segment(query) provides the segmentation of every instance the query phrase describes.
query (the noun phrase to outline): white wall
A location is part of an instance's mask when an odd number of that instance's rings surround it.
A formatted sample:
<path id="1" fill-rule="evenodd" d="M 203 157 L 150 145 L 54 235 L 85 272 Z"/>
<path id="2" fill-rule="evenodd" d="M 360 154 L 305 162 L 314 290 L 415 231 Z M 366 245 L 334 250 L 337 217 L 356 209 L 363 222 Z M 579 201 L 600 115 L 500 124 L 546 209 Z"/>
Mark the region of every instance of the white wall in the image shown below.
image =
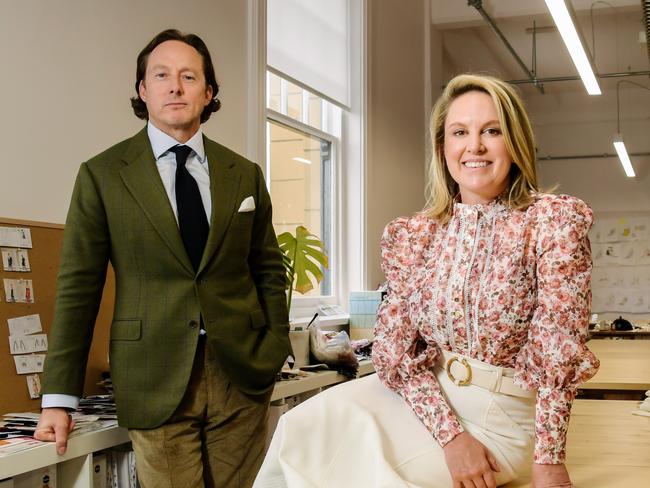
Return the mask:
<path id="1" fill-rule="evenodd" d="M 599 97 L 588 97 L 581 86 L 576 86 L 576 92 L 529 96 L 528 102 L 541 156 L 547 155 L 562 156 L 567 155 L 614 154 L 612 142 L 617 131 L 615 90 L 609 90 Z M 558 192 L 574 195 L 588 202 L 598 216 L 601 212 L 650 212 L 650 157 L 631 157 L 636 174 L 635 178 L 626 177 L 618 158 L 579 159 L 548 161 L 541 159 L 538 164 L 542 185 L 547 187 L 559 184 Z M 650 103 L 650 92 L 621 84 L 621 130 L 629 152 L 650 152 L 650 118 L 648 114 Z"/>
<path id="2" fill-rule="evenodd" d="M 425 75 L 430 61 L 425 59 L 425 31 L 428 21 L 428 11 L 424 1 L 410 1 L 407 9 L 402 0 L 368 1 L 368 19 L 369 35 L 367 165 L 366 173 L 367 209 L 367 286 L 373 290 L 383 279 L 380 267 L 380 251 L 379 242 L 384 226 L 391 220 L 402 215 L 410 215 L 422 209 L 424 202 L 425 150 L 427 142 L 427 131 L 425 97 Z"/>
<path id="3" fill-rule="evenodd" d="M 241 153 L 254 146 L 247 139 L 247 103 L 255 103 L 247 94 L 248 69 L 249 1 L 235 0 L 188 0 L 182 3 L 166 0 L 116 0 L 109 2 L 94 0 L 13 0 L 3 2 L 3 14 L 0 18 L 0 59 L 3 69 L 0 85 L 2 97 L 0 176 L 0 216 L 5 217 L 60 223 L 64 222 L 75 176 L 80 163 L 113 144 L 133 134 L 145 125 L 132 114 L 129 98 L 135 94 L 134 86 L 137 54 L 156 33 L 171 27 L 199 34 L 210 49 L 221 90 L 222 107 L 203 127 L 207 135 Z"/>

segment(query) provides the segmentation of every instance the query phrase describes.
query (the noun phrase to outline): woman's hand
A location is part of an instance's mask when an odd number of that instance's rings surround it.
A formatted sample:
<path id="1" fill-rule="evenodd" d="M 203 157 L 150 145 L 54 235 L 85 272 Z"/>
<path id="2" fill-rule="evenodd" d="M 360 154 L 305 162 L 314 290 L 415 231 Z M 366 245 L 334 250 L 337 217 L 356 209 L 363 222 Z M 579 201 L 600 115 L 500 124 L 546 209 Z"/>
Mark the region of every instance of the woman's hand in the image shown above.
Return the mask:
<path id="1" fill-rule="evenodd" d="M 484 445 L 467 432 L 463 432 L 447 443 L 443 449 L 448 467 L 454 484 L 454 488 L 493 488 L 497 486 L 493 471 L 499 471 L 496 460 Z"/>
<path id="2" fill-rule="evenodd" d="M 533 464 L 532 475 L 532 484 L 533 488 L 569 488 L 573 487 L 566 468 L 564 464 Z"/>

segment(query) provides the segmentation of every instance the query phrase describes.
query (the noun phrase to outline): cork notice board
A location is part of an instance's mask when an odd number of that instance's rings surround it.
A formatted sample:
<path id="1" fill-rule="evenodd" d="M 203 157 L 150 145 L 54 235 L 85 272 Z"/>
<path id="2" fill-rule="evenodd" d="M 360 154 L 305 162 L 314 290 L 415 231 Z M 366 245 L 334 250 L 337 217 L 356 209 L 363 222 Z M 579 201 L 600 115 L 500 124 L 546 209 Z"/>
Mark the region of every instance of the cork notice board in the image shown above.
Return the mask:
<path id="1" fill-rule="evenodd" d="M 0 288 L 4 279 L 32 279 L 34 303 L 6 303 L 4 290 L 0 289 L 0 379 L 0 413 L 40 410 L 40 399 L 30 399 L 25 375 L 18 375 L 13 358 L 10 353 L 8 319 L 30 315 L 39 314 L 44 333 L 49 334 L 54 312 L 56 285 L 56 277 L 58 272 L 60 251 L 63 235 L 63 225 L 8 219 L 0 217 L 0 226 L 29 228 L 31 232 L 32 248 L 28 250 L 31 272 L 17 272 L 5 271 L 0 264 Z M 110 268 L 96 324 L 86 372 L 85 394 L 99 393 L 99 389 L 96 385 L 101 373 L 108 370 L 108 345 L 114 298 L 114 276 Z"/>

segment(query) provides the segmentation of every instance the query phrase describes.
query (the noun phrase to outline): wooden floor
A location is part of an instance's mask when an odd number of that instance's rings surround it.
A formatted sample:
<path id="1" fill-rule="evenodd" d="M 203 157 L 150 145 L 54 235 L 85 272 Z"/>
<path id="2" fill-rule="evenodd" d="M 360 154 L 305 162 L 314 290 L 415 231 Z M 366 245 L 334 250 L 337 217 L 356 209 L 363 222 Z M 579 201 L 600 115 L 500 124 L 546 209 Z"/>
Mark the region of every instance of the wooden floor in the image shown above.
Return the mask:
<path id="1" fill-rule="evenodd" d="M 633 416 L 631 412 L 637 409 L 639 402 L 608 400 L 575 400 L 567 440 L 567 466 L 573 482 L 576 488 L 640 488 L 650 486 L 650 417 Z M 528 488 L 532 486 L 528 479 L 504 485 L 508 488 Z"/>

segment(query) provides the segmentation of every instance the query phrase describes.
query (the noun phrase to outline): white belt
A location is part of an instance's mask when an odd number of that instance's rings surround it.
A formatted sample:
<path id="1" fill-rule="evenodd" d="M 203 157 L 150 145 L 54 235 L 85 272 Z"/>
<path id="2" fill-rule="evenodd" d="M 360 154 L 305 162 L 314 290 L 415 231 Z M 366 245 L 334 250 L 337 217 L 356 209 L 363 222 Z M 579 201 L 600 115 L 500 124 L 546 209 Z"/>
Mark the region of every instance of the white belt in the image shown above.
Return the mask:
<path id="1" fill-rule="evenodd" d="M 440 350 L 441 354 L 438 357 L 438 364 L 446 373 L 449 379 L 459 387 L 473 385 L 486 389 L 493 392 L 497 392 L 512 396 L 528 398 L 535 398 L 537 392 L 523 389 L 515 384 L 513 379 L 514 369 L 496 366 L 462 355 L 444 350 Z"/>

